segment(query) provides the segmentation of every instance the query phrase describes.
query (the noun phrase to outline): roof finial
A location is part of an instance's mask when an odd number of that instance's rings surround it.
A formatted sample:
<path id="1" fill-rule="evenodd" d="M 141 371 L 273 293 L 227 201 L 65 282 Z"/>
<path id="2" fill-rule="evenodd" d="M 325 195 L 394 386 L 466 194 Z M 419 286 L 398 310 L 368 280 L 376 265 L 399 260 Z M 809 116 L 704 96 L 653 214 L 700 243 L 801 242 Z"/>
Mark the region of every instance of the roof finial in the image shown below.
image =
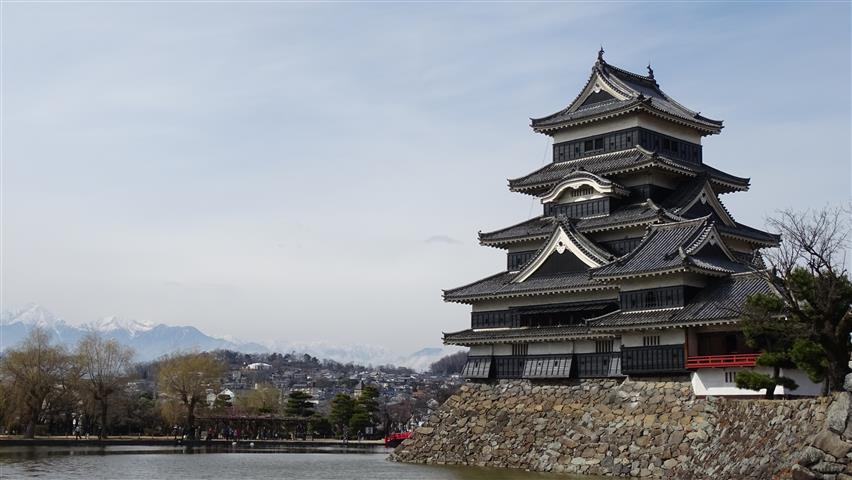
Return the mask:
<path id="1" fill-rule="evenodd" d="M 652 79 L 653 81 L 654 77 L 654 72 L 651 66 L 651 64 L 650 60 L 649 60 L 647 68 L 648 72 L 648 78 Z"/>
<path id="2" fill-rule="evenodd" d="M 598 61 L 600 62 L 604 62 L 603 58 L 603 54 L 605 53 L 603 46 L 601 44 L 598 54 Z"/>

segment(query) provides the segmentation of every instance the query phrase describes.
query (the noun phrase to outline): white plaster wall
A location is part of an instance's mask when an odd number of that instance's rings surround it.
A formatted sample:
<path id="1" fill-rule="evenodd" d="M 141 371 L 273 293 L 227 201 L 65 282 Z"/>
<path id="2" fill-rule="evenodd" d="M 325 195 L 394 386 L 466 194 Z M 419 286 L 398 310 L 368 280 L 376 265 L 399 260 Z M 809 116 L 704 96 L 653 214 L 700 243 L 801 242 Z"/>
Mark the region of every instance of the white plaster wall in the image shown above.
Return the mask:
<path id="1" fill-rule="evenodd" d="M 574 353 L 595 353 L 595 342 L 592 340 L 579 340 L 574 342 Z"/>
<path id="2" fill-rule="evenodd" d="M 578 196 L 575 197 L 570 195 L 572 189 L 568 188 L 558 198 L 555 203 L 561 204 L 565 204 L 591 200 L 595 199 L 602 198 L 609 195 L 598 193 L 593 193 L 588 195 Z"/>
<path id="3" fill-rule="evenodd" d="M 547 239 L 542 239 L 535 241 L 527 241 L 510 244 L 506 250 L 511 253 L 524 251 L 537 250 L 545 243 Z"/>
<path id="4" fill-rule="evenodd" d="M 543 342 L 541 343 L 531 343 L 528 347 L 528 355 L 539 355 L 562 354 L 568 354 L 573 353 L 573 342 Z"/>
<path id="5" fill-rule="evenodd" d="M 765 388 L 758 391 L 737 388 L 735 383 L 725 383 L 725 372 L 736 372 L 750 370 L 771 375 L 772 369 L 768 367 L 754 367 L 752 368 L 709 368 L 696 370 L 692 375 L 691 381 L 694 393 L 698 396 L 712 395 L 717 396 L 765 396 Z M 781 374 L 796 381 L 800 388 L 793 390 L 787 390 L 780 386 L 776 387 L 775 395 L 808 396 L 815 396 L 820 395 L 822 385 L 813 383 L 809 380 L 804 372 L 797 370 L 782 370 Z"/>
<path id="6" fill-rule="evenodd" d="M 493 345 L 472 345 L 468 353 L 469 356 L 488 356 L 492 355 L 493 349 Z"/>
<path id="7" fill-rule="evenodd" d="M 637 115 L 626 115 L 617 118 L 565 129 L 552 134 L 554 143 L 558 143 L 611 132 L 635 127 L 639 126 L 639 120 Z"/>
<path id="8" fill-rule="evenodd" d="M 793 379 L 798 385 L 798 389 L 792 390 L 784 389 L 784 394 L 795 396 L 817 396 L 822 394 L 822 384 L 818 384 L 810 381 L 804 372 L 796 369 L 781 369 L 781 375 Z M 776 388 L 776 393 L 778 393 L 778 388 Z"/>
<path id="9" fill-rule="evenodd" d="M 493 355 L 512 355 L 512 344 L 494 344 L 493 347 Z"/>
<path id="10" fill-rule="evenodd" d="M 681 328 L 673 328 L 674 329 L 640 331 L 622 334 L 622 345 L 625 347 L 643 347 L 643 336 L 660 335 L 660 345 L 675 345 L 685 343 L 685 331 Z"/>
<path id="11" fill-rule="evenodd" d="M 642 127 L 693 143 L 700 144 L 702 137 L 698 132 L 690 128 L 674 124 L 643 113 L 634 113 L 607 120 L 596 122 L 590 124 L 568 128 L 557 132 L 552 135 L 555 143 L 559 143 L 634 127 Z"/>

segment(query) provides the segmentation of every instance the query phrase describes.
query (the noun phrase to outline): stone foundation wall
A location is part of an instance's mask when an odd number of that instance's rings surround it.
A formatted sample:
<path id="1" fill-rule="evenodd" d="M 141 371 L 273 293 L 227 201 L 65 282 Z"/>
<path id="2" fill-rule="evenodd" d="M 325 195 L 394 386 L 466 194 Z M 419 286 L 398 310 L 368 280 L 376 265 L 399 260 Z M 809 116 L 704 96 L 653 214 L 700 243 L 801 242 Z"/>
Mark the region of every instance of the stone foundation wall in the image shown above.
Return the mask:
<path id="1" fill-rule="evenodd" d="M 783 401 L 700 399 L 693 395 L 690 383 L 685 378 L 678 381 L 645 379 L 641 381 L 587 380 L 565 384 L 533 384 L 528 381 L 504 381 L 494 384 L 466 384 L 453 396 L 421 427 L 393 453 L 392 459 L 404 462 L 509 467 L 540 471 L 600 475 L 720 480 L 745 478 L 768 479 L 787 475 L 809 441 L 822 428 L 830 399 L 818 399 Z"/>

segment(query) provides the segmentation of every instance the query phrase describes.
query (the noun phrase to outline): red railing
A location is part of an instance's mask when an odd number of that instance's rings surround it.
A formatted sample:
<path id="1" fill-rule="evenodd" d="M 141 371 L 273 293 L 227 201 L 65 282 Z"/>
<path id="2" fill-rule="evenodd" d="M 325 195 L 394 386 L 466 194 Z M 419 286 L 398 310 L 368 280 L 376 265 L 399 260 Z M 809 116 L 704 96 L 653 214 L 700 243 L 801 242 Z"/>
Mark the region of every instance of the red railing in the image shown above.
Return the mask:
<path id="1" fill-rule="evenodd" d="M 697 356 L 691 356 L 687 358 L 686 368 L 690 369 L 701 368 L 728 367 L 748 367 L 755 366 L 755 363 L 760 354 L 735 354 L 733 355 L 719 355 Z"/>
<path id="2" fill-rule="evenodd" d="M 411 434 L 410 430 L 409 432 L 404 432 L 390 433 L 384 438 L 384 442 L 386 447 L 394 447 L 398 445 L 403 441 L 408 438 Z"/>

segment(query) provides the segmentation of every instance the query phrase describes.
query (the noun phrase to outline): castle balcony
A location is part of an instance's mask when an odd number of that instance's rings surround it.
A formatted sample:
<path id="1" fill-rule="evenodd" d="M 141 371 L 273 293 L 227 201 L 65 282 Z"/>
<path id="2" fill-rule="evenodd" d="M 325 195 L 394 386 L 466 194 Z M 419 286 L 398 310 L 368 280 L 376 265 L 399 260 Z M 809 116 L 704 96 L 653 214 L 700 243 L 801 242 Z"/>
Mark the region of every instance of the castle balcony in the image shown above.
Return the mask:
<path id="1" fill-rule="evenodd" d="M 760 354 L 756 353 L 748 354 L 711 355 L 693 356 L 687 357 L 686 369 L 711 368 L 740 367 L 752 367 L 756 365 L 756 361 Z"/>
<path id="2" fill-rule="evenodd" d="M 608 352 L 606 353 L 590 353 L 574 354 L 574 360 L 576 367 L 576 376 L 579 378 L 598 378 L 617 377 L 621 376 L 621 352 Z"/>
<path id="3" fill-rule="evenodd" d="M 661 345 L 638 347 L 623 347 L 621 352 L 622 356 L 621 373 L 628 375 L 651 375 L 665 373 L 685 373 L 685 365 L 684 344 L 675 345 Z"/>

